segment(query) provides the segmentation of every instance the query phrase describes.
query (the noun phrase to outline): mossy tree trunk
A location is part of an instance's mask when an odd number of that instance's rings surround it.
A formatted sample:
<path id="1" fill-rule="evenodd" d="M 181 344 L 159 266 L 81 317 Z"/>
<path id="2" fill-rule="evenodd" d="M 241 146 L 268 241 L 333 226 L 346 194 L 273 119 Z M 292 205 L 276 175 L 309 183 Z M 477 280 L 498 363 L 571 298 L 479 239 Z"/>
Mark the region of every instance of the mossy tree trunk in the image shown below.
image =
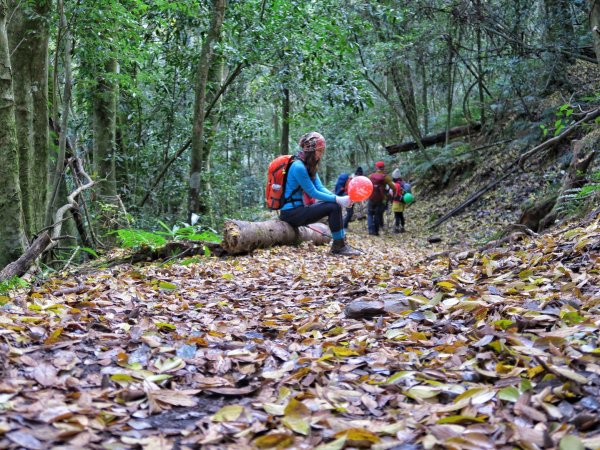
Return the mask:
<path id="1" fill-rule="evenodd" d="M 207 82 L 210 68 L 212 64 L 215 44 L 219 41 L 225 12 L 226 0 L 213 0 L 211 24 L 203 43 L 196 75 L 196 82 L 193 127 L 192 134 L 190 170 L 188 193 L 188 219 L 191 219 L 192 214 L 206 212 L 201 197 L 202 175 L 205 169 L 204 165 L 205 143 L 205 113 L 207 94 Z"/>
<path id="2" fill-rule="evenodd" d="M 15 113 L 19 160 L 19 174 L 25 228 L 29 237 L 40 231 L 44 225 L 48 186 L 49 135 L 48 112 L 48 61 L 49 17 L 52 0 L 41 0 L 31 3 L 14 0 L 9 0 L 10 21 L 7 27 L 13 74 L 13 87 L 15 99 Z"/>
<path id="3" fill-rule="evenodd" d="M 0 0 L 0 97 L 1 101 L 0 106 L 0 147 L 2 151 L 2 163 L 0 167 L 0 209 L 4 217 L 0 222 L 0 268 L 17 259 L 23 251 L 25 246 L 25 238 L 21 197 L 19 181 L 18 148 L 16 133 L 15 112 L 15 104 L 13 94 L 11 65 L 6 23 L 8 8 L 6 0 Z"/>
<path id="4" fill-rule="evenodd" d="M 101 202 L 101 210 L 99 227 L 102 234 L 117 228 L 119 223 L 118 219 L 120 203 L 117 196 L 115 154 L 116 146 L 116 114 L 118 91 L 118 84 L 115 76 L 118 70 L 118 61 L 114 58 L 109 58 L 101 67 L 101 73 L 97 76 L 95 89 L 92 94 L 94 142 L 93 147 L 93 162 L 94 172 L 98 180 L 95 193 L 97 201 Z"/>

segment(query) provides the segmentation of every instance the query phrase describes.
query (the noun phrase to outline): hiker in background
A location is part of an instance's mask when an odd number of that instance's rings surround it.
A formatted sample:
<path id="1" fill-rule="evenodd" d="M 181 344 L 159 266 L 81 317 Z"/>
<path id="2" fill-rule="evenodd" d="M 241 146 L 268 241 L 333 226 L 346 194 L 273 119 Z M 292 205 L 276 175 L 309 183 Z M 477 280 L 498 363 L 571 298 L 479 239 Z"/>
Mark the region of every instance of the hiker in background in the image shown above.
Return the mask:
<path id="1" fill-rule="evenodd" d="M 290 166 L 286 180 L 284 197 L 285 203 L 280 210 L 280 219 L 288 223 L 293 227 L 305 226 L 318 221 L 324 217 L 328 217 L 328 222 L 333 240 L 331 254 L 350 256 L 361 254 L 346 243 L 342 215 L 342 208 L 351 206 L 352 202 L 347 195 L 337 196 L 324 187 L 317 173 L 320 161 L 325 151 L 326 145 L 324 137 L 316 132 L 311 132 L 302 136 L 299 141 L 300 151 L 296 154 L 296 159 Z M 309 205 L 304 205 L 303 194 L 319 201 Z"/>
<path id="2" fill-rule="evenodd" d="M 394 214 L 395 225 L 394 223 L 394 233 L 405 233 L 405 221 L 404 214 L 405 204 L 403 198 L 405 191 L 407 187 L 409 192 L 411 186 L 403 180 L 399 169 L 395 169 L 392 173 L 392 179 L 396 187 L 393 198 L 392 205 L 392 211 Z"/>
<path id="3" fill-rule="evenodd" d="M 335 187 L 334 191 L 335 195 L 341 196 L 348 195 L 347 188 L 348 181 L 350 176 L 346 173 L 341 173 L 338 177 Z"/>
<path id="4" fill-rule="evenodd" d="M 350 222 L 353 216 L 354 210 L 354 203 L 350 207 L 346 208 L 346 214 L 343 222 L 344 228 L 347 230 Z M 346 196 L 348 193 L 348 187 L 350 182 L 354 177 L 358 176 L 362 176 L 364 172 L 361 166 L 358 166 L 354 174 L 349 177 L 346 183 L 345 188 Z"/>
<path id="5" fill-rule="evenodd" d="M 368 229 L 369 235 L 373 235 L 378 236 L 380 228 L 383 226 L 383 216 L 387 203 L 387 194 L 388 188 L 395 192 L 395 186 L 390 176 L 385 173 L 385 165 L 383 161 L 379 161 L 375 163 L 375 172 L 369 175 L 369 178 L 373 184 L 373 192 L 369 198 L 367 206 L 368 220 Z"/>

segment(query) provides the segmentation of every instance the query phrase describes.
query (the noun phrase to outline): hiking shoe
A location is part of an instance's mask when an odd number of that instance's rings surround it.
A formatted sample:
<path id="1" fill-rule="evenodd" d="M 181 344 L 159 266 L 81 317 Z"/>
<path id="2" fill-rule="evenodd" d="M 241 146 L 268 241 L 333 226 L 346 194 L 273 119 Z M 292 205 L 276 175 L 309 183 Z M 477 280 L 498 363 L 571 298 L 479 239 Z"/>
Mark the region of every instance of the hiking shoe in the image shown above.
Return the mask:
<path id="1" fill-rule="evenodd" d="M 346 243 L 344 239 L 338 239 L 333 241 L 330 253 L 335 255 L 350 256 L 356 256 L 361 254 L 361 252 L 353 248 Z"/>

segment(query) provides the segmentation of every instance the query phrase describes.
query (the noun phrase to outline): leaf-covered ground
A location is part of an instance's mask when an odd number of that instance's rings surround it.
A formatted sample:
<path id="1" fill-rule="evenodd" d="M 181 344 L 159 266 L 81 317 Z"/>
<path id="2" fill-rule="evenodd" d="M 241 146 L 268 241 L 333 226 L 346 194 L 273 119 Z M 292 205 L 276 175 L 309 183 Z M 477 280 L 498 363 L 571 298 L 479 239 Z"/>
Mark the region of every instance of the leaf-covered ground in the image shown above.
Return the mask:
<path id="1" fill-rule="evenodd" d="M 362 222 L 354 222 L 350 242 L 365 252 L 359 258 L 330 257 L 325 246 L 278 247 L 235 258 L 206 258 L 198 262 L 123 266 L 61 275 L 34 289 L 18 291 L 0 301 L 0 448 L 89 448 L 93 449 L 260 448 L 488 449 L 600 448 L 600 274 L 600 221 L 598 217 L 531 239 L 515 240 L 500 248 L 446 255 L 428 244 L 415 223 L 407 234 L 366 237 Z M 388 300 L 402 306 L 394 312 L 367 319 L 346 319 L 344 307 L 355 300 Z"/>

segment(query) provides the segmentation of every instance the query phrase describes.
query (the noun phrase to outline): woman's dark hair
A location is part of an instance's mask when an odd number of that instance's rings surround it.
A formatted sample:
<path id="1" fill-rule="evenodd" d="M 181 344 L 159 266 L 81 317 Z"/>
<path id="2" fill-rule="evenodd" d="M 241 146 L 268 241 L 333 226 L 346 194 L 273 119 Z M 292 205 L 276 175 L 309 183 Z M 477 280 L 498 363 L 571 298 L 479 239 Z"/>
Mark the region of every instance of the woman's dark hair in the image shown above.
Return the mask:
<path id="1" fill-rule="evenodd" d="M 304 156 L 304 163 L 311 179 L 314 179 L 318 171 L 319 161 L 317 161 L 316 156 L 316 152 L 307 152 Z"/>

